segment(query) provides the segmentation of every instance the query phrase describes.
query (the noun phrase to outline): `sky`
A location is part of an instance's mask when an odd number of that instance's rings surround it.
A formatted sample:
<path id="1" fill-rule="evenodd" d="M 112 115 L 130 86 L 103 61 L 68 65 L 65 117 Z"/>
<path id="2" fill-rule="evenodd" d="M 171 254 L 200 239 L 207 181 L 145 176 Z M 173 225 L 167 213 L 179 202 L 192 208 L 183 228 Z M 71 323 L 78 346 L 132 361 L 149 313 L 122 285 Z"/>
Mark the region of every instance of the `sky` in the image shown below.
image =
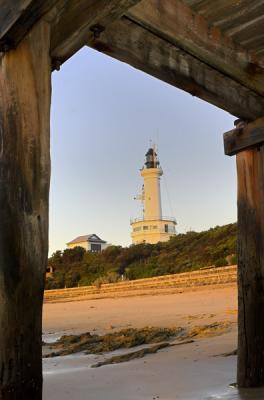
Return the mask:
<path id="1" fill-rule="evenodd" d="M 233 128 L 234 117 L 227 113 L 213 106 L 159 80 L 127 65 L 86 47 L 65 63 L 59 72 L 53 72 L 51 135 L 51 148 L 52 170 L 50 202 L 50 254 L 59 249 L 63 250 L 68 242 L 77 236 L 93 233 L 112 244 L 127 246 L 131 244 L 130 231 L 130 218 L 141 216 L 140 202 L 134 200 L 134 196 L 139 194 L 143 183 L 139 170 L 143 165 L 145 155 L 151 140 L 158 146 L 159 159 L 164 173 L 161 179 L 162 209 L 164 216 L 174 216 L 177 221 L 177 232 L 185 232 L 191 230 L 199 231 L 236 221 L 236 183 L 235 158 L 224 156 L 223 143 L 223 133 Z"/>

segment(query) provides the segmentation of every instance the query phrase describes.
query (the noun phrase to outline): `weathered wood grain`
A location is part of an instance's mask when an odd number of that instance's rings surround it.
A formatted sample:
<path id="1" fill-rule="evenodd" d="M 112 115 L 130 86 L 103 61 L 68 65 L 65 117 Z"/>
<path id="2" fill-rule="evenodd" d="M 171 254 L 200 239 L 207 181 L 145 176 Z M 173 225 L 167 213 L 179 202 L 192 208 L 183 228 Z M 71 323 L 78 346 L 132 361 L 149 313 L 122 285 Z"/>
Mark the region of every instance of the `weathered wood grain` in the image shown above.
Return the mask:
<path id="1" fill-rule="evenodd" d="M 264 118 L 262 117 L 248 124 L 244 122 L 243 127 L 238 127 L 224 134 L 224 146 L 225 154 L 231 156 L 236 154 L 241 151 L 255 147 L 264 144 Z"/>
<path id="2" fill-rule="evenodd" d="M 263 115 L 264 105 L 264 97 L 257 95 L 252 91 L 243 86 L 200 61 L 183 50 L 141 27 L 125 17 L 112 24 L 102 33 L 99 39 L 89 40 L 87 44 L 91 47 L 111 56 L 168 83 L 221 108 L 240 118 L 248 120 L 254 120 Z"/>
<path id="3" fill-rule="evenodd" d="M 238 361 L 237 382 L 240 387 L 252 387 L 264 385 L 264 343 L 263 339 L 264 335 L 264 276 L 264 145 L 259 149 L 254 149 L 241 152 L 237 156 L 238 201 L 238 301 L 239 306 L 238 325 Z"/>
<path id="4" fill-rule="evenodd" d="M 23 13 L 25 9 L 26 9 L 32 4 L 33 0 L 18 0 L 14 1 L 6 0 L 0 0 L 0 39 L 2 39 L 5 34 L 10 30 L 19 19 Z"/>
<path id="5" fill-rule="evenodd" d="M 49 50 L 50 40 L 50 26 L 44 22 L 38 22 L 17 48 L 0 57 L 0 344 L 0 400 L 42 400 L 42 364 L 41 360 L 42 308 L 43 292 L 48 250 L 48 206 L 50 171 L 49 136 L 50 117 L 51 73 Z"/>
<path id="6" fill-rule="evenodd" d="M 0 0 L 0 51 L 6 51 L 17 46 L 17 45 L 23 38 L 33 25 L 48 11 L 56 4 L 58 0 Z"/>
<path id="7" fill-rule="evenodd" d="M 52 27 L 51 39 L 52 41 L 52 56 L 61 62 L 65 61 L 81 48 L 86 42 L 88 37 L 92 35 L 92 31 L 98 32 L 114 20 L 118 18 L 128 9 L 139 2 L 141 0 L 44 0 L 0 0 L 0 51 L 7 51 L 11 48 L 15 48 L 25 35 L 40 18 L 44 16 L 51 23 Z M 95 30 L 92 29 L 95 25 Z"/>
<path id="8" fill-rule="evenodd" d="M 224 35 L 218 27 L 210 26 L 202 15 L 197 14 L 189 7 L 180 0 L 144 0 L 130 10 L 126 14 L 131 19 L 152 32 L 178 46 L 196 57 L 208 65 L 225 74 L 250 89 L 261 95 L 264 95 L 264 65 L 261 60 L 257 60 L 256 55 L 252 54 L 237 44 L 229 37 Z"/>
<path id="9" fill-rule="evenodd" d="M 72 56 L 76 52 L 87 43 L 88 38 L 98 34 L 106 28 L 110 23 L 119 18 L 131 7 L 139 2 L 141 0 L 72 0 L 65 3 L 63 8 L 58 1 L 58 4 L 56 12 L 53 11 L 55 18 L 52 22 L 51 43 L 51 53 L 52 57 L 58 60 L 62 63 Z"/>

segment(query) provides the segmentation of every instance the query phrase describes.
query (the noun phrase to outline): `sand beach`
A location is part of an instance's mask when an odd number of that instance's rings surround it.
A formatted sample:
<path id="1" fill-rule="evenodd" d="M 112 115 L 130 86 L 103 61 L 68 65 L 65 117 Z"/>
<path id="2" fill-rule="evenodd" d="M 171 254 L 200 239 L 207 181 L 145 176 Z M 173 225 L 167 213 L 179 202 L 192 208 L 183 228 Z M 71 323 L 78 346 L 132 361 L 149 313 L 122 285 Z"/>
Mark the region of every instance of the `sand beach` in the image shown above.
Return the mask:
<path id="1" fill-rule="evenodd" d="M 173 346 L 159 350 L 156 354 L 149 354 L 142 358 L 98 368 L 90 368 L 96 363 L 112 356 L 135 351 L 135 349 L 122 349 L 106 354 L 95 355 L 80 353 L 44 359 L 44 400 L 105 400 L 212 400 L 264 399 L 264 389 L 239 391 L 231 385 L 236 379 L 236 355 L 225 355 L 233 352 L 237 345 L 237 293 L 235 284 L 225 287 L 202 288 L 198 290 L 166 295 L 148 296 L 52 303 L 44 304 L 43 327 L 43 338 L 45 342 L 52 342 L 64 334 L 77 334 L 88 332 L 102 335 L 111 332 L 116 332 L 125 328 L 162 327 L 166 328 L 181 327 L 193 332 L 198 327 L 219 325 L 219 329 L 211 331 L 207 329 L 193 337 L 191 343 Z"/>

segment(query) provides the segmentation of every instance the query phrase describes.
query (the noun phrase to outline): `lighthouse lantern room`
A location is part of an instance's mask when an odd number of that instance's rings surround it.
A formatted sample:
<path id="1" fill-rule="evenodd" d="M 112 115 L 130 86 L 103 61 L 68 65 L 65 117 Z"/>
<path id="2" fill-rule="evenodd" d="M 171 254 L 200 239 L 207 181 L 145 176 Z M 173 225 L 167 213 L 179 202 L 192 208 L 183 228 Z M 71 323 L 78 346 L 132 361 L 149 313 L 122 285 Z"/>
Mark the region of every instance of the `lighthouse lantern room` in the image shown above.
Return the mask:
<path id="1" fill-rule="evenodd" d="M 133 244 L 146 243 L 154 244 L 158 242 L 163 242 L 168 241 L 171 237 L 176 235 L 175 227 L 176 223 L 175 219 L 171 217 L 163 217 L 162 214 L 161 200 L 160 185 L 160 177 L 162 176 L 163 172 L 160 166 L 155 145 L 150 147 L 146 154 L 146 160 L 144 166 L 140 171 L 141 175 L 144 180 L 144 184 L 142 188 L 142 192 L 136 199 L 141 200 L 143 205 L 143 215 L 142 217 L 131 220 L 132 233 L 131 233 Z"/>

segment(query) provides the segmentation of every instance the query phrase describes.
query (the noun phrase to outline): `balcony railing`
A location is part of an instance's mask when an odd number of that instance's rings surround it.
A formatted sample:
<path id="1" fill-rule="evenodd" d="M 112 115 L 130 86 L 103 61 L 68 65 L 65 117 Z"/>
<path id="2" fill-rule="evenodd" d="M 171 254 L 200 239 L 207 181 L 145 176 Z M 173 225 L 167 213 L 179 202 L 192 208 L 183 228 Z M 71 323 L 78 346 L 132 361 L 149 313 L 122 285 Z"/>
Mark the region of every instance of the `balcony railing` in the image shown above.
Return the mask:
<path id="1" fill-rule="evenodd" d="M 130 221 L 131 224 L 138 222 L 140 222 L 147 221 L 145 222 L 151 221 L 155 221 L 157 220 L 173 222 L 175 225 L 176 223 L 176 219 L 172 217 L 164 216 L 160 217 L 158 216 L 155 216 L 147 218 L 142 217 L 136 218 L 131 218 Z"/>

